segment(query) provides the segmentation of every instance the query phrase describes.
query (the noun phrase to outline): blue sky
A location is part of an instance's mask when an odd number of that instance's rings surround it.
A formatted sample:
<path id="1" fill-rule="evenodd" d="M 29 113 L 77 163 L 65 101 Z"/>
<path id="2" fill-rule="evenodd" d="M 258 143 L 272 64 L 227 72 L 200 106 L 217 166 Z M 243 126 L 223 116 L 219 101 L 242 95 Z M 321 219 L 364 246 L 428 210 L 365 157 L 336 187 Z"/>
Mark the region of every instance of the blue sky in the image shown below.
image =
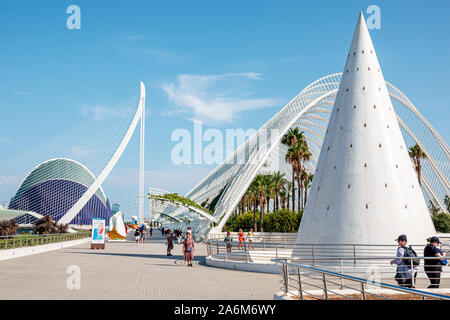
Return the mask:
<path id="1" fill-rule="evenodd" d="M 83 106 L 114 105 L 138 93 L 139 79 L 146 83 L 148 91 L 148 107 L 146 170 L 147 188 L 150 184 L 184 194 L 212 168 L 204 165 L 176 166 L 171 163 L 170 153 L 175 143 L 170 141 L 171 133 L 178 128 L 193 130 L 192 119 L 201 119 L 207 127 L 257 129 L 308 84 L 325 75 L 342 71 L 359 11 L 366 13 L 368 5 L 378 5 L 381 10 L 381 29 L 370 31 L 386 79 L 404 92 L 445 139 L 449 142 L 450 132 L 448 124 L 450 73 L 450 22 L 448 18 L 450 4 L 449 0 L 425 1 L 188 1 L 24 1 L 1 0 L 0 5 L 0 36 L 2 43 L 0 54 L 0 108 L 1 112 L 0 159 L 6 159 L 84 120 L 81 110 Z M 127 216 L 137 212 L 134 202 L 137 192 L 138 140 L 136 135 L 104 186 L 105 191 L 111 200 L 120 202 Z M 81 30 L 66 29 L 66 8 L 73 3 L 81 8 Z M 206 109 L 188 103 L 186 96 L 198 97 L 206 105 Z"/>

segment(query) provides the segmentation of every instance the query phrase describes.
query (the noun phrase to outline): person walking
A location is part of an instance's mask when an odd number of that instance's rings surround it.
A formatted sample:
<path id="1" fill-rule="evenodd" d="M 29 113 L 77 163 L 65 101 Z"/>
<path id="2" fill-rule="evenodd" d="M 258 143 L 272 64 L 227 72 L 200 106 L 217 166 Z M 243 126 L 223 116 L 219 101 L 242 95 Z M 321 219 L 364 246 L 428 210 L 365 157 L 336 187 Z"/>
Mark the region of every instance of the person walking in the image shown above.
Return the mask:
<path id="1" fill-rule="evenodd" d="M 446 265 L 446 259 L 424 259 L 425 266 L 424 267 L 425 272 L 429 278 L 430 284 L 428 288 L 440 288 L 440 281 L 442 270 L 442 265 Z M 428 243 L 424 250 L 424 257 L 446 257 L 446 252 L 442 252 L 437 246 L 441 243 L 438 237 L 434 236 L 427 239 Z"/>
<path id="2" fill-rule="evenodd" d="M 251 227 L 250 230 L 247 235 L 247 242 L 249 243 L 249 247 L 251 247 L 251 249 L 254 249 L 253 244 L 253 230 Z"/>
<path id="3" fill-rule="evenodd" d="M 167 256 L 172 256 L 171 251 L 172 250 L 174 246 L 173 241 L 173 234 L 174 233 L 170 232 L 167 238 Z"/>
<path id="4" fill-rule="evenodd" d="M 153 227 L 150 227 L 150 239 L 152 237 Z"/>
<path id="5" fill-rule="evenodd" d="M 244 248 L 243 244 L 245 240 L 244 235 L 244 233 L 242 229 L 239 229 L 238 237 L 239 241 L 238 250 L 242 248 L 243 250 Z"/>
<path id="6" fill-rule="evenodd" d="M 136 228 L 135 231 L 134 235 L 135 237 L 136 244 L 139 245 L 140 237 L 140 232 L 139 228 Z"/>
<path id="7" fill-rule="evenodd" d="M 398 246 L 396 258 L 390 262 L 391 265 L 396 264 L 397 266 L 397 270 L 395 278 L 399 285 L 405 287 L 410 288 L 414 287 L 412 282 L 413 274 L 414 272 L 414 280 L 417 275 L 417 267 L 413 266 L 411 269 L 411 263 L 410 259 L 401 259 L 408 256 L 407 235 L 401 235 L 395 240 L 398 242 Z"/>
<path id="8" fill-rule="evenodd" d="M 232 248 L 232 240 L 231 233 L 229 232 L 227 232 L 227 236 L 224 238 L 224 242 L 225 240 L 227 252 L 231 252 Z"/>
<path id="9" fill-rule="evenodd" d="M 141 241 L 142 245 L 144 245 L 146 238 L 146 227 L 143 223 L 140 228 L 141 236 Z"/>
<path id="10" fill-rule="evenodd" d="M 194 242 L 190 233 L 189 232 L 186 236 L 186 239 L 184 240 L 183 247 L 184 259 L 187 263 L 188 268 L 189 266 L 192 267 L 192 262 L 194 258 Z"/>

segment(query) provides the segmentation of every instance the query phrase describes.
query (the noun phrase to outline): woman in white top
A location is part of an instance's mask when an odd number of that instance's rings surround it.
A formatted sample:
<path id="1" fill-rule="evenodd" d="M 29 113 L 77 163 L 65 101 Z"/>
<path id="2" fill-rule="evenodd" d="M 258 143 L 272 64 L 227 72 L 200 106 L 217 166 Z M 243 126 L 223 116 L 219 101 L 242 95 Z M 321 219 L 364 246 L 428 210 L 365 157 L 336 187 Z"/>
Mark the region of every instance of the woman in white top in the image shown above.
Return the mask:
<path id="1" fill-rule="evenodd" d="M 253 246 L 253 230 L 251 227 L 250 230 L 247 235 L 247 242 L 249 243 L 249 247 L 253 248 L 251 249 L 255 248 Z"/>

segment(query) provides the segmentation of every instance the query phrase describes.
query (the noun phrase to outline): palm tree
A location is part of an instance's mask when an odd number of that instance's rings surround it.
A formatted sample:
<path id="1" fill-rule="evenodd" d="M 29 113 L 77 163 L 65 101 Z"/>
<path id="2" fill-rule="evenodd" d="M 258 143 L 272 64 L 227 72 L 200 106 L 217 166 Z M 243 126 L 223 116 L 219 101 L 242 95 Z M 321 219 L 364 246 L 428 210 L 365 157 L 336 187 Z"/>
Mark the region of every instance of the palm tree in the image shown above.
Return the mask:
<path id="1" fill-rule="evenodd" d="M 306 207 L 308 193 L 308 189 L 310 188 L 314 175 L 306 171 L 307 173 L 306 179 L 303 181 L 304 191 L 304 207 Z"/>
<path id="2" fill-rule="evenodd" d="M 253 208 L 253 228 L 256 232 L 257 228 L 256 215 L 257 214 L 258 194 L 258 190 L 256 185 L 255 180 L 253 180 L 249 187 L 248 192 L 247 190 L 249 201 L 250 203 L 251 201 Z"/>
<path id="3" fill-rule="evenodd" d="M 418 177 L 419 183 L 420 187 L 421 185 L 421 177 L 422 165 L 421 161 L 427 158 L 426 154 L 423 152 L 418 144 L 417 144 L 412 147 L 409 148 L 409 155 L 412 160 Z"/>
<path id="4" fill-rule="evenodd" d="M 303 165 L 304 161 L 309 161 L 311 154 L 308 148 L 304 134 L 304 132 L 300 132 L 298 128 L 292 128 L 282 137 L 281 143 L 288 146 L 288 150 L 285 157 L 286 161 L 291 164 L 292 168 L 292 208 L 295 212 L 295 176 L 297 176 L 298 192 L 298 209 L 300 212 L 302 205 L 301 199 L 302 191 L 302 172 L 304 167 Z"/>
<path id="5" fill-rule="evenodd" d="M 286 208 L 286 202 L 288 191 L 285 190 L 285 186 L 283 186 L 283 187 L 280 191 L 279 193 L 281 208 L 284 209 Z"/>
<path id="6" fill-rule="evenodd" d="M 286 134 L 282 137 L 281 142 L 282 144 L 287 146 L 288 148 L 288 152 L 286 153 L 285 160 L 292 165 L 292 210 L 295 211 L 295 175 L 297 163 L 289 154 L 289 149 L 293 147 L 298 144 L 298 143 L 303 137 L 303 132 L 300 132 L 298 128 L 290 128 Z"/>
<path id="7" fill-rule="evenodd" d="M 266 198 L 266 212 L 268 213 L 270 210 L 270 199 L 274 197 L 274 191 L 273 176 L 269 174 L 265 174 L 267 175 L 264 175 L 265 186 L 264 187 L 264 191 Z"/>
<path id="8" fill-rule="evenodd" d="M 292 192 L 292 210 L 295 211 L 295 179 L 299 164 L 298 161 L 298 157 L 295 149 L 296 147 L 294 146 L 289 148 L 285 156 L 285 160 L 292 166 L 292 180 L 291 184 Z"/>
<path id="9" fill-rule="evenodd" d="M 289 210 L 290 205 L 290 201 L 291 193 L 290 193 L 292 189 L 292 184 L 291 182 L 287 182 L 285 186 L 284 187 L 286 191 L 287 197 L 287 201 L 286 206 Z"/>
<path id="10" fill-rule="evenodd" d="M 447 194 L 444 198 L 444 204 L 446 205 L 447 211 L 449 211 L 450 213 L 450 198 Z"/>
<path id="11" fill-rule="evenodd" d="M 285 184 L 286 183 L 285 174 L 280 172 L 281 171 L 278 171 L 272 174 L 272 183 L 275 194 L 275 210 L 278 210 L 279 208 L 279 203 L 280 191 L 281 189 Z"/>
<path id="12" fill-rule="evenodd" d="M 432 216 L 436 215 L 439 211 L 439 207 L 438 209 L 430 199 L 429 202 L 428 207 L 430 212 Z"/>
<path id="13" fill-rule="evenodd" d="M 257 195 L 259 204 L 260 212 L 260 232 L 263 232 L 263 221 L 264 213 L 265 193 L 265 185 L 266 185 L 264 176 L 260 174 L 259 174 L 254 178 L 255 187 L 257 191 Z"/>

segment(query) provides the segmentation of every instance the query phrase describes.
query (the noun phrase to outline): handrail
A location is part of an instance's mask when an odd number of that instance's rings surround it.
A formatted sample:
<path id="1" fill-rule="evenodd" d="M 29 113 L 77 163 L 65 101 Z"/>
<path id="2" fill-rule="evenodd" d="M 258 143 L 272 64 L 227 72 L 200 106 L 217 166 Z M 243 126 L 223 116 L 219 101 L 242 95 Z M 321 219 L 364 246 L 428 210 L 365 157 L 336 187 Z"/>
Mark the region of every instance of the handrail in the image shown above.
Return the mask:
<path id="1" fill-rule="evenodd" d="M 89 230 L 84 232 L 53 234 L 18 235 L 6 236 L 0 236 L 0 250 L 14 249 L 17 248 L 33 246 L 42 245 L 51 243 L 55 243 L 74 240 L 90 237 L 91 234 Z"/>
<path id="2" fill-rule="evenodd" d="M 418 290 L 411 288 L 407 288 L 367 279 L 356 277 L 314 267 L 296 264 L 285 261 L 285 259 L 272 259 L 272 261 L 283 265 L 283 270 L 282 277 L 283 275 L 284 293 L 286 296 L 289 291 L 289 277 L 288 266 L 294 267 L 298 269 L 299 281 L 299 294 L 301 299 L 303 299 L 303 292 L 306 292 L 302 287 L 302 282 L 300 274 L 300 269 L 302 269 L 322 274 L 323 278 L 323 287 L 325 299 L 328 299 L 328 291 L 326 285 L 326 279 L 325 275 L 334 276 L 339 278 L 353 281 L 361 284 L 361 290 L 360 292 L 363 300 L 366 300 L 366 292 L 364 288 L 364 283 L 376 285 L 382 288 L 386 288 L 392 290 L 420 296 L 423 298 L 427 297 L 429 298 L 443 300 L 450 300 L 450 296 Z"/>
<path id="3" fill-rule="evenodd" d="M 310 246 L 317 247 L 329 246 L 340 247 L 354 247 L 352 246 L 361 247 L 398 247 L 398 245 L 396 244 L 348 244 L 350 243 L 342 244 L 333 243 L 327 244 L 305 244 L 274 242 L 266 242 L 266 244 L 275 245 L 283 245 L 308 247 L 312 247 Z M 222 243 L 224 241 L 222 240 L 213 239 L 209 239 L 205 241 L 205 243 L 212 242 L 218 242 Z M 423 247 L 427 245 L 422 243 L 423 244 L 413 244 L 410 246 L 415 247 Z M 235 243 L 239 243 L 238 239 L 237 239 L 232 242 Z M 254 243 L 262 244 L 265 242 L 255 242 Z M 253 238 L 258 238 L 258 236 L 253 236 Z M 246 241 L 244 241 L 248 243 L 250 242 Z M 272 236 L 275 237 L 277 236 Z"/>

